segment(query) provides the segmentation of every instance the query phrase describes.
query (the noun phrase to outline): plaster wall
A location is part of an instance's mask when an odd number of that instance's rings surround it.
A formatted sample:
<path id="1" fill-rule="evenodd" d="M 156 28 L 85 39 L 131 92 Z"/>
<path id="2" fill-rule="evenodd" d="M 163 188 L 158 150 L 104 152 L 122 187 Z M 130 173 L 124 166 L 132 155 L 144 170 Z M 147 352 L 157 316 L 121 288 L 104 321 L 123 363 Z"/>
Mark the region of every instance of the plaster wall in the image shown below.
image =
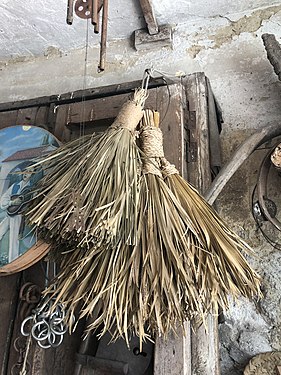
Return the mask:
<path id="1" fill-rule="evenodd" d="M 105 73 L 97 73 L 98 48 L 89 45 L 87 63 L 85 65 L 85 48 L 64 52 L 51 43 L 44 56 L 38 57 L 31 56 L 9 59 L 5 58 L 0 61 L 0 102 L 26 99 L 46 95 L 58 94 L 85 88 L 95 87 L 141 79 L 145 68 L 153 67 L 175 79 L 179 72 L 191 73 L 202 70 L 209 78 L 214 92 L 221 107 L 224 119 L 222 139 L 224 162 L 228 160 L 233 152 L 250 134 L 272 124 L 281 122 L 281 86 L 267 58 L 261 37 L 266 32 L 275 34 L 277 40 L 281 41 L 281 3 L 274 2 L 271 6 L 266 6 L 266 1 L 260 3 L 260 8 L 246 11 L 246 1 L 239 5 L 236 13 L 202 19 L 198 17 L 192 21 L 174 26 L 173 35 L 173 47 L 139 52 L 134 50 L 131 39 L 111 41 L 108 44 L 107 65 Z M 239 305 L 235 304 L 225 315 L 225 322 L 220 325 L 222 365 L 222 375 L 239 375 L 251 356 L 267 351 L 281 350 L 280 309 L 280 301 L 281 297 L 279 276 L 281 269 L 281 253 L 268 244 L 261 235 L 251 217 L 251 193 L 255 183 L 258 169 L 264 150 L 260 150 L 255 152 L 233 177 L 218 199 L 218 209 L 232 227 L 253 246 L 257 257 L 251 260 L 252 264 L 264 278 L 265 299 L 256 306 L 252 302 L 242 301 Z M 275 232 L 268 226 L 269 232 L 277 241 L 280 234 Z M 276 191 L 273 199 L 281 201 Z"/>

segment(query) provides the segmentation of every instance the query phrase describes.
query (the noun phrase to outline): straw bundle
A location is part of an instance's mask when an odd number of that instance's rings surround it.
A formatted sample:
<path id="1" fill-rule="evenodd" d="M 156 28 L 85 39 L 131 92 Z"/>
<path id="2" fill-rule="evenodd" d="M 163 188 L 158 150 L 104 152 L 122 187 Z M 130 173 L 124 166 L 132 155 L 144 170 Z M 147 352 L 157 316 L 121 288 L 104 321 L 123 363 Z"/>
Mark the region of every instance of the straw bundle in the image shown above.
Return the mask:
<path id="1" fill-rule="evenodd" d="M 144 154 L 143 167 L 143 176 L 140 183 L 139 219 L 138 236 L 138 241 L 134 249 L 134 259 L 132 280 L 137 285 L 140 295 L 139 309 L 142 322 L 147 325 L 152 336 L 158 335 L 166 337 L 170 331 L 176 331 L 179 325 L 184 332 L 184 322 L 198 314 L 202 316 L 204 314 L 197 289 L 194 280 L 195 267 L 193 254 L 201 248 L 199 233 L 175 196 L 164 181 L 159 166 L 159 162 L 163 156 L 162 135 L 161 130 L 154 126 L 154 119 L 151 111 L 145 111 L 142 128 L 140 134 L 140 146 Z"/>
<path id="2" fill-rule="evenodd" d="M 76 321 L 85 317 L 91 317 L 91 323 L 87 330 L 90 332 L 99 328 L 99 335 L 102 336 L 109 331 L 114 339 L 122 336 L 129 344 L 129 337 L 132 332 L 138 332 L 139 320 L 139 291 L 135 284 L 132 283 L 132 268 L 134 260 L 134 254 L 130 245 L 124 244 L 115 248 L 103 246 L 98 248 L 91 247 L 84 252 L 78 248 L 66 255 L 61 264 L 61 271 L 53 284 L 43 293 L 51 298 L 56 297 L 55 305 L 58 303 L 63 303 L 67 310 L 66 321 L 71 332 L 75 327 L 72 326 L 73 322 L 73 317 L 76 313 Z M 144 332 L 140 335 L 142 340 L 146 336 Z"/>
<path id="3" fill-rule="evenodd" d="M 216 313 L 219 305 L 223 309 L 228 307 L 228 295 L 235 297 L 241 295 L 245 297 L 251 298 L 256 295 L 260 295 L 260 279 L 256 272 L 252 269 L 242 253 L 248 254 L 252 253 L 251 248 L 238 236 L 231 230 L 227 226 L 224 222 L 214 210 L 198 192 L 198 191 L 180 176 L 178 171 L 164 157 L 161 161 L 163 174 L 166 182 L 170 189 L 175 195 L 190 218 L 197 232 L 204 249 L 198 249 L 193 253 L 196 265 L 195 280 L 201 300 L 203 301 L 206 309 Z"/>
<path id="4" fill-rule="evenodd" d="M 56 298 L 56 303 L 63 303 L 68 311 L 66 318 L 71 329 L 73 314 L 78 310 L 78 320 L 86 316 L 91 318 L 91 323 L 88 328 L 89 332 L 102 326 L 100 337 L 109 330 L 114 340 L 121 336 L 128 342 L 132 333 L 140 336 L 140 343 L 147 338 L 158 335 L 166 337 L 168 333 L 181 327 L 184 332 L 184 320 L 196 318 L 202 321 L 208 312 L 217 312 L 219 306 L 227 307 L 227 298 L 229 294 L 235 297 L 239 295 L 250 297 L 259 293 L 259 278 L 240 252 L 249 252 L 250 248 L 233 232 L 224 223 L 198 192 L 179 176 L 178 171 L 166 161 L 164 157 L 161 130 L 154 126 L 154 118 L 151 111 L 145 111 L 140 136 L 141 155 L 136 151 L 138 157 L 134 169 L 136 174 L 134 190 L 138 199 L 132 200 L 136 214 L 131 224 L 134 229 L 135 241 L 128 242 L 128 236 L 119 235 L 117 241 L 93 241 L 91 237 L 86 248 L 82 248 L 84 242 L 80 240 L 80 244 L 64 247 L 74 251 L 62 258 L 61 271 L 54 283 L 45 293 Z M 127 231 L 127 211 L 122 209 L 119 228 Z M 135 163 L 134 160 L 125 159 L 129 163 Z"/>
<path id="5" fill-rule="evenodd" d="M 55 282 L 56 286 L 55 292 L 50 287 L 46 293 L 53 293 L 57 300 L 65 304 L 68 311 L 67 321 L 71 325 L 73 312 L 79 308 L 78 319 L 90 315 L 92 323 L 88 328 L 89 332 L 102 325 L 100 336 L 110 331 L 114 339 L 121 336 L 128 341 L 131 334 L 139 335 L 141 343 L 146 337 L 153 337 L 157 334 L 165 336 L 172 330 L 176 330 L 179 323 L 184 330 L 184 321 L 201 311 L 198 294 L 194 281 L 194 271 L 195 267 L 192 256 L 199 244 L 196 231 L 189 218 L 163 180 L 160 170 L 155 163 L 158 157 L 164 157 L 157 154 L 158 144 L 151 146 L 146 138 L 147 126 L 141 130 L 141 146 L 143 153 L 143 173 L 140 179 L 140 195 L 137 208 L 138 214 L 137 220 L 138 226 L 136 244 L 132 247 L 125 242 L 119 242 L 115 247 L 105 243 L 101 246 L 93 246 L 84 251 L 74 250 L 62 263 L 62 270 Z"/>
<path id="6" fill-rule="evenodd" d="M 163 176 L 166 183 L 178 200 L 190 219 L 195 230 L 198 236 L 198 240 L 201 246 L 196 248 L 192 248 L 195 268 L 195 282 L 203 309 L 205 313 L 209 311 L 216 314 L 220 306 L 223 309 L 228 308 L 228 296 L 230 295 L 235 298 L 241 295 L 245 297 L 251 298 L 255 296 L 261 296 L 260 287 L 260 279 L 256 272 L 253 270 L 243 255 L 252 254 L 252 250 L 238 235 L 234 233 L 200 194 L 197 190 L 181 177 L 174 165 L 172 165 L 163 157 L 160 162 Z"/>
<path id="7" fill-rule="evenodd" d="M 139 151 L 135 143 L 135 129 L 143 114 L 142 108 L 146 97 L 146 91 L 141 89 L 136 91 L 133 98 L 124 104 L 114 122 L 106 132 L 99 136 L 86 136 L 58 150 L 39 163 L 46 172 L 46 176 L 41 181 L 36 190 L 36 197 L 27 215 L 31 223 L 40 229 L 42 234 L 58 242 L 65 241 L 87 247 L 92 243 L 110 242 L 115 245 L 120 241 L 130 244 L 135 242 L 136 234 L 136 209 L 138 197 L 138 169 L 141 162 Z"/>

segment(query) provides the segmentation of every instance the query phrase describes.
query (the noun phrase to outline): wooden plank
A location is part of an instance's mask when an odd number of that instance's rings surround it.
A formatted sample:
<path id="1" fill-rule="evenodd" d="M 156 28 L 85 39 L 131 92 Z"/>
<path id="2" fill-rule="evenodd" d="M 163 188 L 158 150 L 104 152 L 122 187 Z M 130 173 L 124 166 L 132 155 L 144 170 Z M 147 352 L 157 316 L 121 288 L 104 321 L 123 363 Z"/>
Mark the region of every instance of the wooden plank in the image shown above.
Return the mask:
<path id="1" fill-rule="evenodd" d="M 2 129 L 9 126 L 16 125 L 16 124 L 18 113 L 17 109 L 12 111 L 6 112 L 0 112 L 0 129 Z"/>
<path id="2" fill-rule="evenodd" d="M 210 157 L 209 150 L 208 108 L 207 103 L 207 91 L 206 78 L 204 73 L 195 73 L 185 78 L 184 83 L 186 90 L 186 95 L 188 102 L 189 111 L 193 113 L 195 118 L 194 123 L 189 129 L 189 136 L 197 142 L 197 153 L 193 161 L 188 162 L 188 180 L 203 194 L 211 183 Z M 201 375 L 220 375 L 219 362 L 219 351 L 218 328 L 217 318 L 209 315 L 207 319 L 207 332 L 202 325 L 196 332 L 191 331 L 191 352 L 192 374 Z"/>
<path id="3" fill-rule="evenodd" d="M 202 325 L 196 332 L 191 330 L 191 353 L 192 375 L 220 375 L 219 354 L 219 347 L 218 326 L 218 322 L 217 317 L 211 316 L 213 315 L 208 315 L 206 322 L 208 332 Z"/>
<path id="4" fill-rule="evenodd" d="M 188 111 L 192 114 L 192 118 L 190 120 L 190 126 L 188 123 L 190 146 L 194 143 L 195 161 L 191 160 L 188 164 L 188 178 L 197 188 L 201 193 L 204 193 L 211 182 L 210 166 L 209 145 L 208 111 L 207 102 L 207 94 L 205 77 L 204 73 L 195 73 L 185 78 L 183 82 L 186 87 L 186 95 L 188 103 Z"/>
<path id="5" fill-rule="evenodd" d="M 186 323 L 186 334 L 184 337 L 179 331 L 179 336 L 170 335 L 167 340 L 159 338 L 157 339 L 155 344 L 154 365 L 154 374 L 161 375 L 166 375 L 170 374 L 175 375 L 188 375 L 192 374 L 191 369 L 191 361 L 190 328 L 189 323 Z"/>
<path id="6" fill-rule="evenodd" d="M 182 104 L 184 100 L 182 88 L 180 84 L 169 86 L 169 91 L 161 89 L 157 96 L 156 108 L 160 113 L 160 127 L 163 132 L 164 138 L 164 148 L 165 154 L 168 160 L 175 165 L 178 170 L 183 174 L 185 173 L 184 142 L 184 113 Z M 158 375 L 166 375 L 170 374 L 177 375 L 191 375 L 191 332 L 189 322 L 186 322 L 185 327 L 186 334 L 184 337 L 180 329 L 177 336 L 171 334 L 166 341 L 158 337 L 155 344 L 154 373 Z"/>
<path id="7" fill-rule="evenodd" d="M 38 106 L 40 107 L 36 107 L 36 113 L 33 125 L 40 127 L 42 127 L 47 130 L 47 126 L 48 116 L 49 107 L 47 106 Z"/>
<path id="8" fill-rule="evenodd" d="M 80 102 L 89 100 L 111 96 L 117 94 L 132 93 L 136 88 L 141 86 L 142 81 L 134 81 L 128 83 L 122 84 L 118 84 L 83 90 L 79 90 L 71 92 L 55 95 L 47 96 L 31 99 L 19 101 L 3 103 L 0 103 L 0 112 L 12 111 L 25 108 L 43 106 L 48 106 L 52 103 L 59 105 L 73 103 L 80 101 Z M 169 85 L 170 84 L 174 83 L 170 80 L 166 80 L 165 83 L 162 78 L 152 78 L 149 83 L 149 88 L 154 88 L 160 86 L 165 86 L 167 81 Z"/>
<path id="9" fill-rule="evenodd" d="M 33 107 L 31 108 L 27 108 L 19 109 L 17 114 L 16 125 L 33 125 L 35 122 L 35 120 L 38 109 L 37 107 Z"/>
<path id="10" fill-rule="evenodd" d="M 21 275 L 17 273 L 16 275 L 12 275 L 5 278 L 0 278 L 0 287 L 1 291 L 0 304 L 0 314 L 1 318 L 0 331 L 0 353 L 1 375 L 6 375 L 8 372 L 8 367 L 10 355 L 10 346 L 11 348 L 13 334 L 16 315 L 18 299 L 19 288 Z"/>
<path id="11" fill-rule="evenodd" d="M 153 6 L 152 5 L 151 0 L 140 0 L 140 3 L 142 10 L 147 26 L 149 34 L 153 35 L 158 33 L 158 26 L 154 12 Z"/>
<path id="12" fill-rule="evenodd" d="M 19 125 L 32 125 L 45 128 L 47 131 L 47 119 L 48 107 L 41 106 L 39 107 L 25 108 L 14 110 L 9 110 L 4 112 L 0 112 L 0 129 L 10 126 Z"/>

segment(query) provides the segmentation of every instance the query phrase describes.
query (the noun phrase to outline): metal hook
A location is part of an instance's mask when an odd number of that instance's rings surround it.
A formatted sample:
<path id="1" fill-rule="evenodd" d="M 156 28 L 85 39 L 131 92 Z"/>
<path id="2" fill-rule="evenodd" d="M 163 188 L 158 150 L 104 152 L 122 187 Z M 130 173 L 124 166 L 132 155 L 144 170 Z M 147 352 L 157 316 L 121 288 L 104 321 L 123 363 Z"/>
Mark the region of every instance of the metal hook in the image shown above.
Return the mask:
<path id="1" fill-rule="evenodd" d="M 141 88 L 145 90 L 146 91 L 147 91 L 150 78 L 152 77 L 151 73 L 151 69 L 149 68 L 150 69 L 145 69 L 143 77 L 142 82 Z"/>

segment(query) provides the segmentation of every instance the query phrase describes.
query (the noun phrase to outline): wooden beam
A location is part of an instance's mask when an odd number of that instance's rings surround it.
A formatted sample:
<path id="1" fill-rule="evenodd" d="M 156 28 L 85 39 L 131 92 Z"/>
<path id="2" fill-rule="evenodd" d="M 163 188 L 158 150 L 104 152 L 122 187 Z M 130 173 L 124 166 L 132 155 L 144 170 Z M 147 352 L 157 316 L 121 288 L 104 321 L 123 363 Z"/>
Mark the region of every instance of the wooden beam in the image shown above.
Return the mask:
<path id="1" fill-rule="evenodd" d="M 187 121 L 187 130 L 191 143 L 196 142 L 196 148 L 194 151 L 194 158 L 190 160 L 187 166 L 187 179 L 192 185 L 196 187 L 203 196 L 211 183 L 210 154 L 209 109 L 208 108 L 208 95 L 211 96 L 211 87 L 208 88 L 205 73 L 199 72 L 190 75 L 183 79 L 185 90 L 189 115 Z M 217 317 L 209 314 L 206 318 L 206 326 L 201 325 L 196 331 L 191 328 L 190 334 L 191 338 L 190 348 L 191 356 L 191 375 L 195 374 L 206 375 L 220 375 L 219 354 L 218 321 Z M 188 348 L 185 350 L 189 353 Z"/>
<path id="2" fill-rule="evenodd" d="M 176 115 L 176 119 L 172 121 L 171 114 L 168 123 L 167 122 L 170 133 L 176 129 L 180 132 L 178 136 L 178 143 L 181 147 L 182 157 L 178 155 L 180 163 L 177 167 L 183 176 L 189 180 L 203 194 L 211 183 L 209 135 L 209 116 L 207 98 L 207 87 L 205 73 L 196 73 L 188 76 L 182 80 L 183 86 L 179 92 L 178 96 L 178 100 L 181 106 Z M 195 332 L 187 321 L 185 324 L 186 335 L 184 337 L 179 330 L 178 335 L 170 334 L 166 341 L 161 338 L 156 340 L 155 348 L 154 367 L 154 373 L 158 375 L 166 375 L 170 374 L 177 375 L 220 375 L 219 362 L 219 353 L 218 326 L 217 318 L 209 315 L 206 320 L 207 333 L 203 325 Z M 175 148 L 170 145 L 177 145 L 176 140 L 172 141 L 168 133 L 163 132 L 167 145 L 167 150 L 164 146 L 165 155 L 171 160 L 170 155 Z M 184 147 L 188 148 L 196 143 L 194 150 L 194 155 L 186 165 L 184 158 Z M 170 103 L 170 107 L 174 109 L 177 102 Z M 171 93 L 171 98 L 175 99 L 175 95 Z M 167 113 L 175 113 L 174 110 Z"/>
<path id="3" fill-rule="evenodd" d="M 134 81 L 124 84 L 118 84 L 106 86 L 95 88 L 91 88 L 84 90 L 79 90 L 71 92 L 55 95 L 47 96 L 19 101 L 8 102 L 4 103 L 0 103 L 0 112 L 14 111 L 19 109 L 35 107 L 48 106 L 52 103 L 56 105 L 60 105 L 74 103 L 83 101 L 82 100 L 86 100 L 84 101 L 100 98 L 110 97 L 109 96 L 122 94 L 134 92 L 136 88 L 141 86 L 142 81 Z M 154 78 L 150 80 L 148 88 L 153 88 L 162 86 L 166 86 L 167 83 L 172 85 L 173 81 L 169 80 L 164 81 L 162 77 Z"/>
<path id="4" fill-rule="evenodd" d="M 142 10 L 147 26 L 149 34 L 153 35 L 158 33 L 158 25 L 155 17 L 153 8 L 151 2 L 151 0 L 139 0 Z"/>
<path id="5" fill-rule="evenodd" d="M 233 175 L 243 163 L 251 154 L 256 148 L 260 146 L 264 143 L 273 138 L 281 135 L 280 124 L 276 124 L 264 128 L 255 133 L 245 140 L 243 144 L 236 150 L 231 159 L 220 171 L 219 173 L 213 181 L 211 185 L 204 195 L 209 204 L 213 204 L 224 187 Z"/>

